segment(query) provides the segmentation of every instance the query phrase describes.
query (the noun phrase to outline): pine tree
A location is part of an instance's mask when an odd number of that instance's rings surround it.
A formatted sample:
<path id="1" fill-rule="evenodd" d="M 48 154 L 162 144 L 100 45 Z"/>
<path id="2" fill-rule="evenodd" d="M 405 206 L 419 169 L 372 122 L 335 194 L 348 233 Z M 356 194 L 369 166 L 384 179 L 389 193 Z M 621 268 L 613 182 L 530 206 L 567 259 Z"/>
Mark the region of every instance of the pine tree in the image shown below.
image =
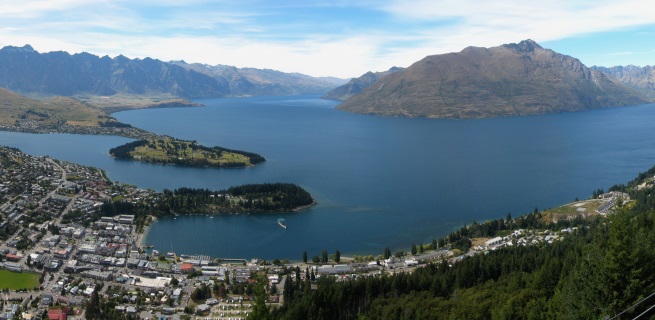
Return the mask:
<path id="1" fill-rule="evenodd" d="M 292 281 L 291 275 L 287 275 L 284 286 L 284 290 L 283 295 L 285 304 L 290 303 L 292 302 L 294 294 L 294 287 Z"/>
<path id="2" fill-rule="evenodd" d="M 97 290 L 94 290 L 88 303 L 87 304 L 85 312 L 85 318 L 90 320 L 95 319 L 101 319 L 100 300 L 98 295 Z"/>
<path id="3" fill-rule="evenodd" d="M 256 297 L 255 299 L 255 303 L 253 307 L 252 312 L 248 315 L 247 320 L 264 320 L 269 318 L 270 312 L 269 308 L 266 304 L 266 295 L 263 283 L 267 280 L 264 278 L 260 277 L 256 285 L 255 290 Z"/>
<path id="4" fill-rule="evenodd" d="M 384 259 L 389 259 L 391 255 L 391 251 L 389 247 L 386 247 L 384 251 Z"/>

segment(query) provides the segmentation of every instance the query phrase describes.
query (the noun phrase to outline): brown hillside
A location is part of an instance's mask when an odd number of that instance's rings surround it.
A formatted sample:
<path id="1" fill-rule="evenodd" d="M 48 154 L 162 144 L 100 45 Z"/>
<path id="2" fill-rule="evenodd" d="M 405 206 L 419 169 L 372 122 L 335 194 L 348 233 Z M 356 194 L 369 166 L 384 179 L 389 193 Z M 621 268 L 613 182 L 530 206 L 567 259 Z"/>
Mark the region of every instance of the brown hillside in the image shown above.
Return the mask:
<path id="1" fill-rule="evenodd" d="M 0 125 L 7 126 L 14 126 L 21 122 L 28 122 L 32 121 L 38 123 L 40 127 L 46 127 L 57 126 L 66 123 L 70 125 L 93 126 L 97 126 L 99 121 L 113 120 L 113 118 L 105 113 L 87 104 L 71 98 L 65 97 L 54 97 L 44 101 L 36 100 L 24 97 L 6 89 L 0 88 Z"/>
<path id="2" fill-rule="evenodd" d="M 338 109 L 351 112 L 392 116 L 444 118 L 482 118 L 504 116 L 529 115 L 574 111 L 598 108 L 644 104 L 649 102 L 644 96 L 602 73 L 588 68 L 577 59 L 543 48 L 530 39 L 516 44 L 507 44 L 492 48 L 469 47 L 457 53 L 429 56 L 406 69 L 384 77 L 362 92 L 339 105 Z"/>

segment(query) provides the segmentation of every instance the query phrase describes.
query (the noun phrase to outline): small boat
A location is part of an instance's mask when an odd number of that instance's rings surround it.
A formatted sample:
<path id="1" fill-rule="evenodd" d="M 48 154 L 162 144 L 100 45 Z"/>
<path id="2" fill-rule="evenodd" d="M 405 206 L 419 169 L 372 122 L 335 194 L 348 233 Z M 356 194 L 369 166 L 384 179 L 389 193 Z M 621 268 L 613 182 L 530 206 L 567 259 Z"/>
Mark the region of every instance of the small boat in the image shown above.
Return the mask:
<path id="1" fill-rule="evenodd" d="M 287 227 L 284 219 L 281 218 L 277 220 L 277 222 L 282 228 L 286 229 Z"/>

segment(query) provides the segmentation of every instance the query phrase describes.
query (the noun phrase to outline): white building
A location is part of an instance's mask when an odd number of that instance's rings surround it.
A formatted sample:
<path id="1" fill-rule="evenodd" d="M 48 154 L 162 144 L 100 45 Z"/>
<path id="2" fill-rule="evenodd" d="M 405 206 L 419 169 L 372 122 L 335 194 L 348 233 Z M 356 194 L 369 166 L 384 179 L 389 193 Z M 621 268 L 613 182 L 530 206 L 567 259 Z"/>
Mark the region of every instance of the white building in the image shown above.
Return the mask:
<path id="1" fill-rule="evenodd" d="M 500 244 L 503 240 L 503 238 L 501 237 L 496 237 L 486 241 L 485 244 L 488 247 Z"/>

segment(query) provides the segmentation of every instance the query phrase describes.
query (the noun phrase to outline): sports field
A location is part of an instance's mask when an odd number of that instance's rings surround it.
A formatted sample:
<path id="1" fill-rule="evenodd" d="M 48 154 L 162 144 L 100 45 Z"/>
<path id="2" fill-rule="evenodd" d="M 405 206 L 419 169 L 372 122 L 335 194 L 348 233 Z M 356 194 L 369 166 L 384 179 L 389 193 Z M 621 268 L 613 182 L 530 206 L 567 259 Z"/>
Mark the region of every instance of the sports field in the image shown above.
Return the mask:
<path id="1" fill-rule="evenodd" d="M 12 290 L 25 289 L 32 289 L 39 286 L 39 279 L 40 275 L 35 273 L 31 273 L 27 272 L 17 273 L 6 270 L 0 270 L 0 289 L 8 289 Z"/>

